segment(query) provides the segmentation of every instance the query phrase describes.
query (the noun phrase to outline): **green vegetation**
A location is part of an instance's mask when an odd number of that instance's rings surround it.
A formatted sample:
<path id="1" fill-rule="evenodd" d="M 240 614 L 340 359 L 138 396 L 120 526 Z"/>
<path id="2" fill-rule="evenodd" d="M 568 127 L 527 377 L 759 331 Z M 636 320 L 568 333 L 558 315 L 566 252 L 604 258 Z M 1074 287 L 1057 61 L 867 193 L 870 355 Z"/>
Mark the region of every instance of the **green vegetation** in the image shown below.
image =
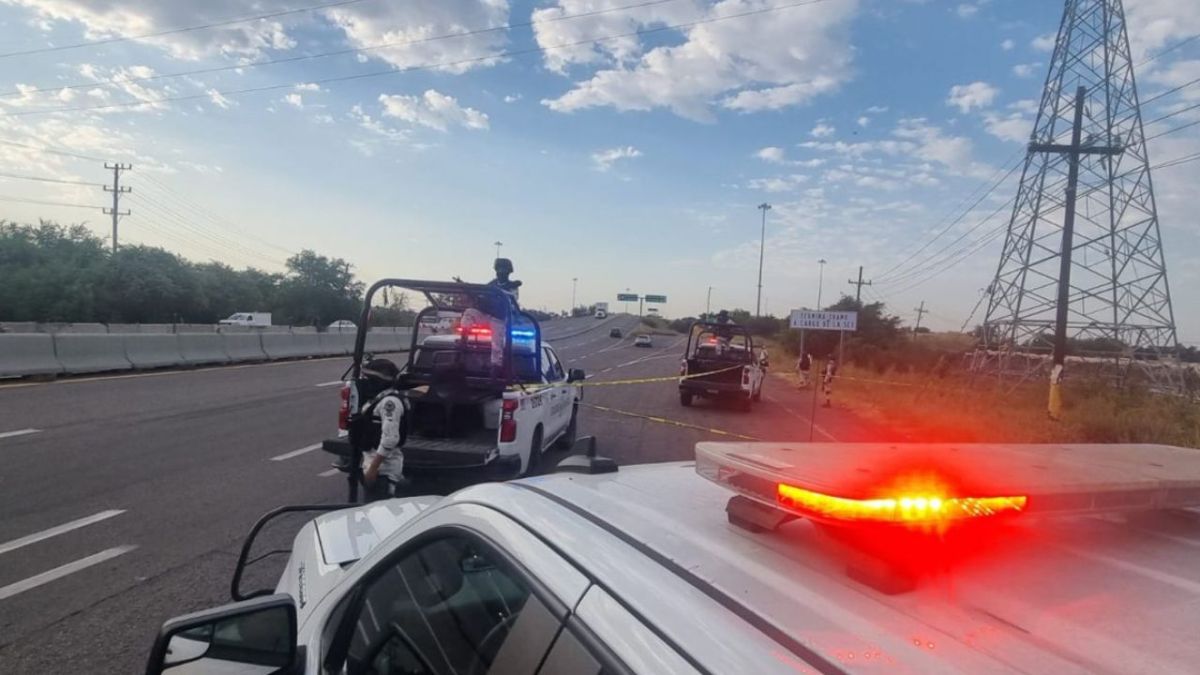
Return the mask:
<path id="1" fill-rule="evenodd" d="M 142 322 L 213 323 L 237 311 L 271 311 L 276 324 L 323 325 L 339 319 L 358 319 L 364 286 L 354 278 L 351 264 L 339 258 L 327 258 L 306 249 L 286 261 L 287 273 L 277 274 L 254 269 L 237 270 L 220 263 L 194 263 L 158 247 L 126 246 L 114 254 L 84 226 L 65 227 L 45 221 L 35 226 L 0 221 L 0 321 L 135 323 Z M 404 296 L 398 293 L 376 319 L 377 325 L 400 325 L 413 320 Z"/>

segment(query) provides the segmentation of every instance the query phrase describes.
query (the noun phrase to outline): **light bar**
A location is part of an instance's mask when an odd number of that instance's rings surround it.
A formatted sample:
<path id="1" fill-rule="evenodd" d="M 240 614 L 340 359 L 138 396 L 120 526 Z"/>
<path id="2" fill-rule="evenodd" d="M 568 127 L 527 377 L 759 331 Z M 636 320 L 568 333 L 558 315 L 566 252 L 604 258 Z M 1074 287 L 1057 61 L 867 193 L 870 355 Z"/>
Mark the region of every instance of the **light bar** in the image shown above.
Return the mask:
<path id="1" fill-rule="evenodd" d="M 510 333 L 512 337 L 517 338 L 531 338 L 535 337 L 535 332 L 531 330 L 518 330 L 514 329 Z"/>
<path id="2" fill-rule="evenodd" d="M 952 497 L 936 494 L 912 494 L 866 499 L 853 499 L 824 494 L 780 482 L 776 488 L 776 498 L 779 506 L 806 516 L 824 520 L 855 521 L 906 524 L 931 524 L 994 516 L 1006 513 L 1018 513 L 1025 509 L 1028 500 L 1026 496 Z"/>

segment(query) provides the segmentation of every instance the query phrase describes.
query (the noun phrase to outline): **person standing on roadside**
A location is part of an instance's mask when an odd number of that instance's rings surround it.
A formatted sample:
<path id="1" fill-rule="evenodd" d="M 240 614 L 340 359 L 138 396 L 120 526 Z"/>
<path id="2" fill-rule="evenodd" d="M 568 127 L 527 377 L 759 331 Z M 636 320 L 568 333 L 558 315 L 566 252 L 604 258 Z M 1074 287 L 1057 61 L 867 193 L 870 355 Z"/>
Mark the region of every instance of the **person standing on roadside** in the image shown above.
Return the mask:
<path id="1" fill-rule="evenodd" d="M 804 388 L 809 386 L 811 382 L 810 378 L 810 374 L 812 366 L 812 355 L 806 352 L 801 355 L 797 361 L 797 371 L 799 378 L 799 387 Z"/>
<path id="2" fill-rule="evenodd" d="M 822 384 L 825 397 L 825 401 L 822 407 L 829 408 L 832 406 L 831 400 L 832 394 L 832 384 L 837 372 L 837 363 L 835 358 L 831 356 L 826 363 L 822 379 Z"/>
<path id="3" fill-rule="evenodd" d="M 362 367 L 363 393 L 368 402 L 362 411 L 371 421 L 371 432 L 367 439 L 371 449 L 363 454 L 362 466 L 363 474 L 362 479 L 369 502 L 394 497 L 405 482 L 403 475 L 404 456 L 402 451 L 406 438 L 405 413 L 407 409 L 405 400 L 395 386 L 399 370 L 389 359 L 374 359 Z"/>

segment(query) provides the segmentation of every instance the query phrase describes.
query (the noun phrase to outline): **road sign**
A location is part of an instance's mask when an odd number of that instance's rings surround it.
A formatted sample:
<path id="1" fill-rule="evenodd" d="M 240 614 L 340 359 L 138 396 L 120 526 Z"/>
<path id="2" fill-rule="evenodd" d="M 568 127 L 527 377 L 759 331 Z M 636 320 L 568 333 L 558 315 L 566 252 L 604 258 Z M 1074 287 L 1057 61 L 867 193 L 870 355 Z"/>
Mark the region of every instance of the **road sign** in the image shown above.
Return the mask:
<path id="1" fill-rule="evenodd" d="M 639 297 L 637 294 L 633 294 L 619 293 L 617 296 L 617 301 L 628 302 L 635 302 L 639 301 Z"/>
<path id="2" fill-rule="evenodd" d="M 664 295 L 653 295 L 647 294 L 645 297 L 645 302 L 650 303 L 666 303 L 668 298 Z"/>
<path id="3" fill-rule="evenodd" d="M 790 317 L 790 328 L 816 330 L 857 331 L 857 312 L 851 311 L 846 312 L 826 311 L 792 310 Z"/>

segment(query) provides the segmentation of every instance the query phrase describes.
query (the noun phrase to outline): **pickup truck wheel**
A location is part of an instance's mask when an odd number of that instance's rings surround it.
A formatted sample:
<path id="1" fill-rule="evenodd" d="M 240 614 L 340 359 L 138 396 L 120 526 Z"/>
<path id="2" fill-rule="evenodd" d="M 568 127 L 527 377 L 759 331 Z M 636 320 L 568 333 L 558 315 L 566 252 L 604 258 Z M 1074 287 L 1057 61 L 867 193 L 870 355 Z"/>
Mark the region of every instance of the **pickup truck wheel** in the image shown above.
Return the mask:
<path id="1" fill-rule="evenodd" d="M 578 404 L 574 404 L 572 414 L 567 428 L 555 443 L 555 448 L 561 450 L 570 450 L 574 445 L 577 435 L 577 426 Z"/>
<path id="2" fill-rule="evenodd" d="M 540 425 L 535 429 L 532 441 L 528 463 L 525 473 L 526 476 L 536 475 L 541 463 L 543 443 L 543 429 Z"/>
<path id="3" fill-rule="evenodd" d="M 688 392 L 680 392 L 680 402 L 682 406 L 687 407 L 691 407 L 693 400 L 693 395 Z"/>

